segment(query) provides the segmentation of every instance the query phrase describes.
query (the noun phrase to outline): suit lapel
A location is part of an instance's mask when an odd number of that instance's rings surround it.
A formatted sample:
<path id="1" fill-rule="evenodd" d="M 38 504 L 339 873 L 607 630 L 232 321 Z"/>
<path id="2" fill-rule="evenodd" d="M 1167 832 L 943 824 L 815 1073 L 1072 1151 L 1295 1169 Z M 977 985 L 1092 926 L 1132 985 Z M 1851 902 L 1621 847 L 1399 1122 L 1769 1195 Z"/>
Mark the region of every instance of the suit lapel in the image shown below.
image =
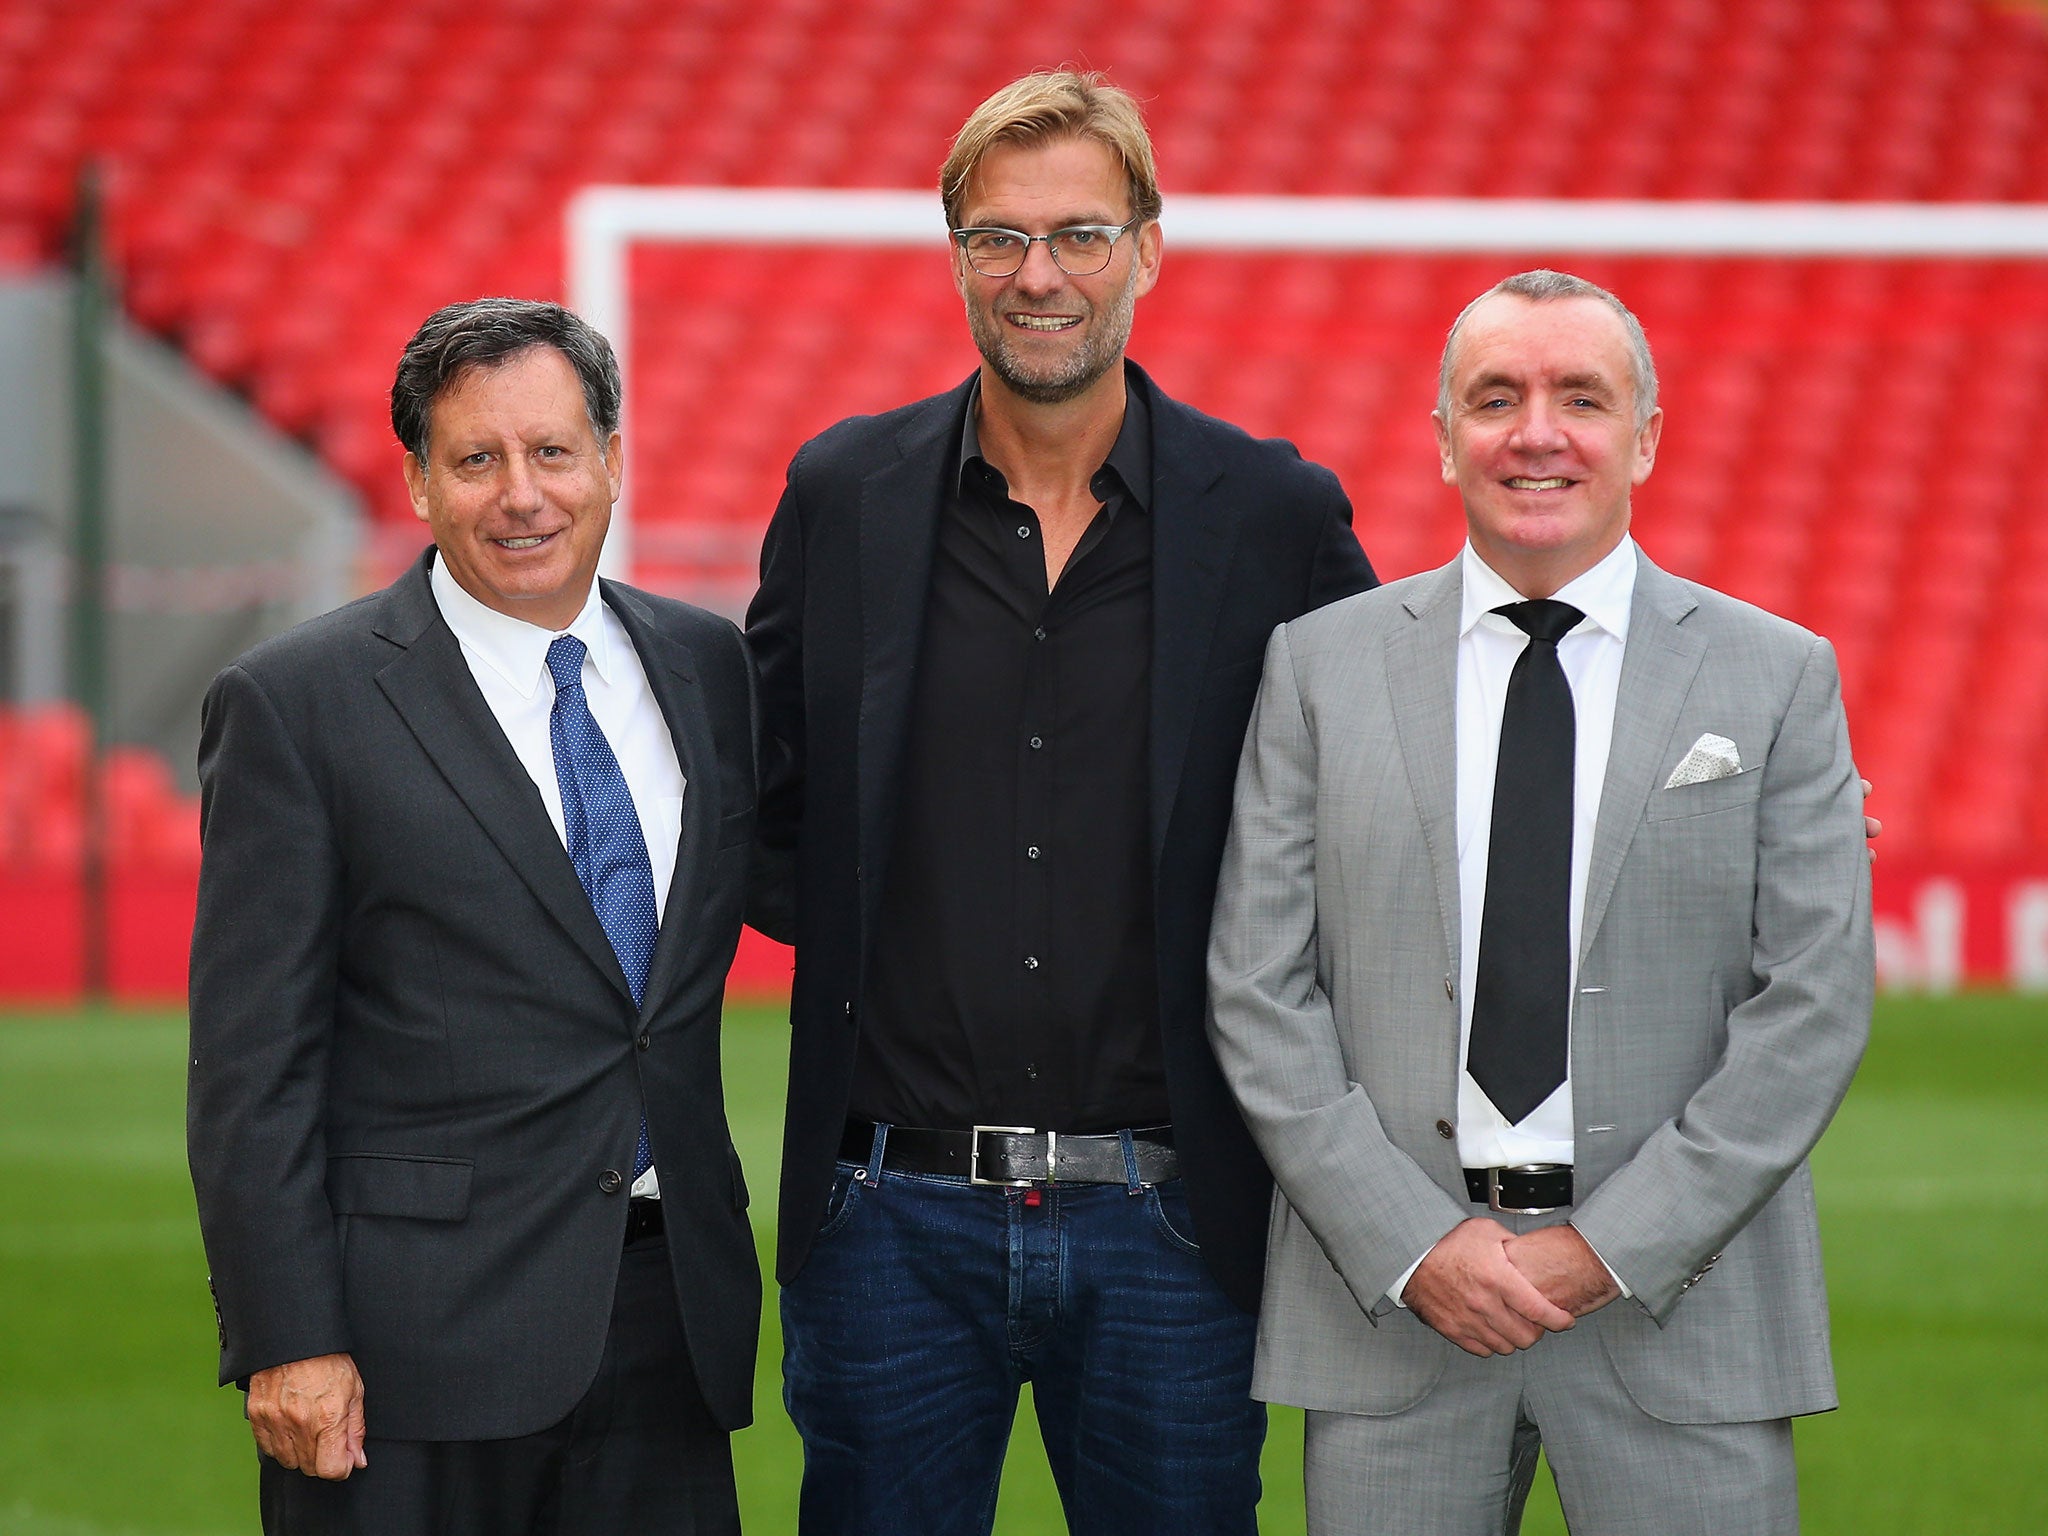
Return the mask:
<path id="1" fill-rule="evenodd" d="M 685 784 L 678 848 L 641 1008 L 643 1016 L 651 1012 L 678 975 L 695 931 L 689 916 L 703 910 L 703 883 L 710 865 L 722 813 L 716 749 L 690 649 L 656 629 L 649 614 L 632 593 L 607 581 L 601 583 L 604 598 L 633 643 L 651 690 L 666 723 Z"/>
<path id="2" fill-rule="evenodd" d="M 1152 422 L 1153 633 L 1151 659 L 1151 851 L 1157 871 L 1194 724 L 1239 526 L 1228 499 L 1217 492 L 1224 473 L 1201 434 L 1191 429 L 1188 411 L 1158 391 L 1136 365 L 1129 365 L 1129 386 L 1144 391 Z"/>
<path id="3" fill-rule="evenodd" d="M 1414 622 L 1395 629 L 1386 642 L 1386 671 L 1400 749 L 1431 863 L 1447 955 L 1459 955 L 1460 890 L 1458 869 L 1456 811 L 1457 768 L 1455 739 L 1458 629 L 1462 589 L 1460 565 L 1456 560 L 1423 579 L 1402 604 Z"/>
<path id="4" fill-rule="evenodd" d="M 1640 550 L 1628 637 L 1618 688 L 1613 733 L 1589 870 L 1581 930 L 1580 960 L 1590 952 L 1624 859 L 1641 821 L 1668 743 L 1707 646 L 1704 639 L 1681 623 L 1697 604 L 1683 584 L 1656 568 Z"/>
<path id="5" fill-rule="evenodd" d="M 859 512 L 859 566 L 862 675 L 857 753 L 863 889 L 871 903 L 878 898 L 892 827 L 893 794 L 904 745 L 940 514 L 948 493 L 949 451 L 957 442 L 957 428 L 972 387 L 973 379 L 934 401 L 899 431 L 899 456 L 863 479 Z"/>
<path id="6" fill-rule="evenodd" d="M 628 999 L 631 990 L 537 790 L 477 687 L 458 642 L 433 601 L 424 560 L 389 591 L 375 632 L 403 649 L 375 675 L 378 684 L 425 753 L 538 901 Z"/>

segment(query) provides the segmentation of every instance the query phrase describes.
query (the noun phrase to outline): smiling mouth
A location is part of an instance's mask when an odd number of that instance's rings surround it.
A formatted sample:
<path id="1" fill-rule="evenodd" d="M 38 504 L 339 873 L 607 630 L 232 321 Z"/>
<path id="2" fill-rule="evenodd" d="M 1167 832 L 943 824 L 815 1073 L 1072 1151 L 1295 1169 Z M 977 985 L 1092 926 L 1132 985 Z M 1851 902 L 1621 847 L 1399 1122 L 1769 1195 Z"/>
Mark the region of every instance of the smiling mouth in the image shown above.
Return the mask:
<path id="1" fill-rule="evenodd" d="M 520 551 L 536 548 L 555 536 L 551 533 L 538 535 L 494 539 L 492 542 L 507 550 Z"/>
<path id="2" fill-rule="evenodd" d="M 1519 490 L 1534 490 L 1538 491 L 1562 489 L 1572 484 L 1572 480 L 1562 477 L 1553 477 L 1540 479 L 1525 477 L 1511 477 L 1505 482 L 1509 488 Z"/>
<path id="3" fill-rule="evenodd" d="M 1043 332 L 1052 332 L 1064 330 L 1080 323 L 1081 316 L 1051 316 L 1012 314 L 1006 317 L 1012 325 L 1029 330 Z"/>

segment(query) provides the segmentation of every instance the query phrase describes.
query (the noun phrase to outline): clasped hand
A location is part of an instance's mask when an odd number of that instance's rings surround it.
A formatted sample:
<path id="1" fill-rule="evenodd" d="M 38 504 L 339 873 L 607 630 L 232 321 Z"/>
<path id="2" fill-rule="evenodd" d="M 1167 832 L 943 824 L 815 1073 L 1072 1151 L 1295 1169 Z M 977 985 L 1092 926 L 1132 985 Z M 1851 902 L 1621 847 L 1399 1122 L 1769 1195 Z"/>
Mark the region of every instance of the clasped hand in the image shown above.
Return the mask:
<path id="1" fill-rule="evenodd" d="M 1401 1299 L 1417 1316 L 1451 1342 L 1475 1355 L 1506 1355 L 1533 1345 L 1545 1332 L 1559 1332 L 1620 1294 L 1611 1275 L 1586 1240 L 1567 1223 L 1518 1236 L 1487 1218 L 1471 1218 L 1457 1226 L 1434 1247 L 1411 1276 Z"/>

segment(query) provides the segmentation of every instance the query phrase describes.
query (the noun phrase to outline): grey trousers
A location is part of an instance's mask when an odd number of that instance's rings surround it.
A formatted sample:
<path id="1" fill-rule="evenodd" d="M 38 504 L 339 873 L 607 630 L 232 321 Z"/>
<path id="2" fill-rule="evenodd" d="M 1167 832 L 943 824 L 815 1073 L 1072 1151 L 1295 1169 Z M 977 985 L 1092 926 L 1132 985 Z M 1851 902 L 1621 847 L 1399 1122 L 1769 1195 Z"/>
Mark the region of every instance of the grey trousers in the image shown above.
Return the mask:
<path id="1" fill-rule="evenodd" d="M 1381 1417 L 1314 1411 L 1306 1416 L 1305 1474 L 1308 1536 L 1493 1536 L 1516 1530 L 1534 1472 L 1538 1442 L 1548 1456 L 1572 1536 L 1774 1536 L 1799 1530 L 1791 1421 L 1671 1425 L 1635 1406 L 1599 1341 L 1603 1318 L 1624 1299 L 1512 1356 L 1483 1358 L 1456 1351 L 1434 1391 L 1406 1412 Z"/>

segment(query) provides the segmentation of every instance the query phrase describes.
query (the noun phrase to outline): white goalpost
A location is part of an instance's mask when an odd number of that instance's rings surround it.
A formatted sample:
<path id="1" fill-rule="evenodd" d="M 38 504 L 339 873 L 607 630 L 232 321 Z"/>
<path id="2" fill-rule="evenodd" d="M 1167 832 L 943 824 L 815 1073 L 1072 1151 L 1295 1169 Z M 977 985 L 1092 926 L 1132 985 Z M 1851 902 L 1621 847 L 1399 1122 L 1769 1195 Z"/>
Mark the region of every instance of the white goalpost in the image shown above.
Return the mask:
<path id="1" fill-rule="evenodd" d="M 1264 197 L 1189 194 L 1169 197 L 1161 225 L 1174 249 L 1338 254 L 1544 252 L 1617 256 L 1965 258 L 2048 258 L 2048 206 L 2008 204 L 1778 203 Z M 880 246 L 940 245 L 946 233 L 935 191 L 598 186 L 579 190 L 566 208 L 566 302 L 610 339 L 625 371 L 631 354 L 628 252 L 636 243 L 775 244 L 823 239 Z M 633 558 L 630 476 L 614 515 L 601 566 L 608 576 L 629 577 Z"/>

